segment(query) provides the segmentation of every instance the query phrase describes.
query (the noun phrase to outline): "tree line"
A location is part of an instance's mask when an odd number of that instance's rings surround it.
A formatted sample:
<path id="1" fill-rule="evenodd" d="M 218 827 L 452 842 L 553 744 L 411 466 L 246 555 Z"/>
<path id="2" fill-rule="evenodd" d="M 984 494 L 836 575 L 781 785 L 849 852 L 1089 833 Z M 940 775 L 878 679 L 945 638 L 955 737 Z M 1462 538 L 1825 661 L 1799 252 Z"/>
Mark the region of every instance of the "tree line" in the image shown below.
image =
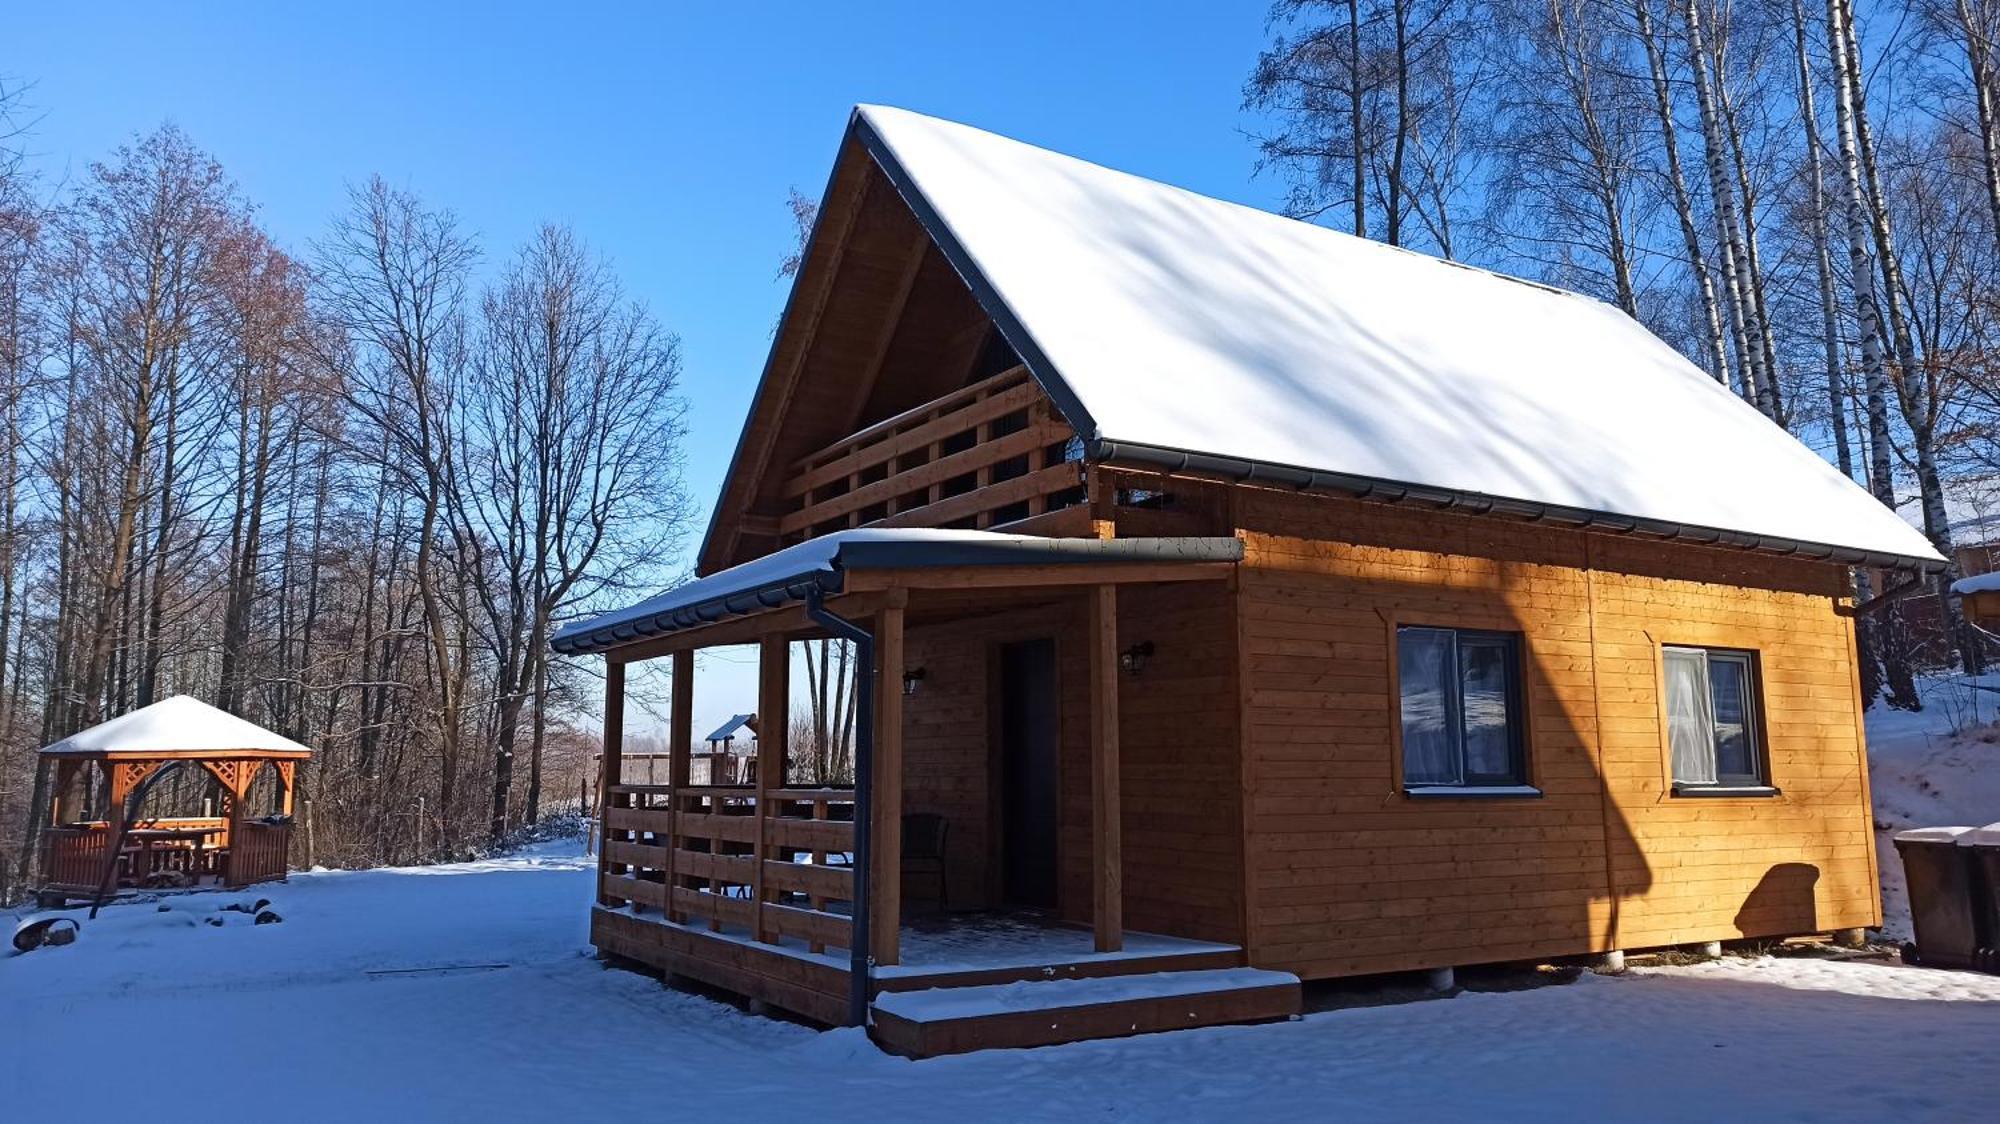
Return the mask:
<path id="1" fill-rule="evenodd" d="M 1245 84 L 1245 106 L 1259 114 L 1261 167 L 1284 177 L 1290 213 L 1412 249 L 1544 279 L 1615 303 L 1912 521 L 1944 556 L 2000 537 L 1965 523 L 1988 516 L 2000 461 L 1996 297 L 2000 297 L 2000 2 L 1987 0 L 1778 0 L 1279 0 L 1270 11 L 1270 39 Z M 1925 655 L 1899 603 L 1862 621 L 1864 695 L 1907 709 L 1921 706 L 1913 678 Z M 1967 671 L 1979 665 L 1981 640 L 1956 617 L 1945 574 L 1928 592 L 1936 632 Z M 1896 592 L 1894 576 L 1857 571 L 1857 597 Z M 1689 434 L 1689 455 L 1727 455 Z"/>
<path id="2" fill-rule="evenodd" d="M 297 795 L 312 806 L 315 861 L 346 866 L 433 858 L 502 836 L 576 794 L 592 740 L 563 717 L 592 711 L 588 670 L 548 658 L 552 628 L 589 605 L 662 584 L 694 511 L 679 479 L 684 418 L 679 342 L 573 231 L 551 224 L 496 261 L 450 211 L 376 178 L 351 189 L 345 207 L 303 248 L 280 247 L 219 163 L 171 124 L 134 139 L 64 185 L 45 185 L 25 168 L 18 86 L 1 99 L 0 208 L 0 900 L 27 878 L 49 791 L 34 750 L 109 717 L 178 693 L 195 696 L 316 748 Z"/>

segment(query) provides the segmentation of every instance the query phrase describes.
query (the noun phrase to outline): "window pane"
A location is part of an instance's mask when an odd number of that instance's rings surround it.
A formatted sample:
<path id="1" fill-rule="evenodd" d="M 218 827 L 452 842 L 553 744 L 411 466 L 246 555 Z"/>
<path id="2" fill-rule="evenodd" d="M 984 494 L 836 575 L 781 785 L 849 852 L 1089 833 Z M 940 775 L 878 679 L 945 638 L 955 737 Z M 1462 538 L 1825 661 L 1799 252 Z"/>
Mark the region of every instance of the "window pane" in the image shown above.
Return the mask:
<path id="1" fill-rule="evenodd" d="M 1510 685 L 1512 646 L 1499 638 L 1459 636 L 1462 706 L 1461 710 L 1465 749 L 1465 770 L 1468 775 L 1485 779 L 1514 780 L 1510 704 L 1513 693 Z"/>
<path id="2" fill-rule="evenodd" d="M 1664 653 L 1667 696 L 1668 728 L 1673 777 L 1676 782 L 1691 784 L 1713 784 L 1717 779 L 1705 666 L 1705 654 L 1699 651 L 1669 649 Z"/>
<path id="3" fill-rule="evenodd" d="M 1452 632 L 1437 629 L 1407 628 L 1397 632 L 1405 784 L 1457 784 L 1462 782 L 1454 728 L 1452 695 L 1455 678 Z"/>
<path id="4" fill-rule="evenodd" d="M 1756 779 L 1758 772 L 1752 742 L 1750 700 L 1750 681 L 1748 660 L 1741 656 L 1710 653 L 1708 660 L 1708 674 L 1714 718 L 1717 774 L 1719 778 Z"/>

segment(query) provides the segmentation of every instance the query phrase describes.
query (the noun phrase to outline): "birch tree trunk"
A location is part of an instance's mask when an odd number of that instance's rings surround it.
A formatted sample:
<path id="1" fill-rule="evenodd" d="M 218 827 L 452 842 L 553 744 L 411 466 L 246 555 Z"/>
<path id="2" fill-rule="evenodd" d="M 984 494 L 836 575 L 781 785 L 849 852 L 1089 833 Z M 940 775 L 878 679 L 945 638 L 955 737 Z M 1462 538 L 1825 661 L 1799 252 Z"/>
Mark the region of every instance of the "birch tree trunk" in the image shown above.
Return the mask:
<path id="1" fill-rule="evenodd" d="M 1717 296 L 1700 239 L 1693 203 L 1680 159 L 1678 133 L 1674 119 L 1671 91 L 1667 76 L 1664 49 L 1652 26 L 1651 0 L 1633 0 L 1637 36 L 1647 56 L 1654 111 L 1659 126 L 1669 186 L 1685 248 L 1687 263 L 1699 297 L 1705 330 L 1704 342 L 1710 373 L 1725 386 L 1731 381 L 1728 351 Z"/>
<path id="2" fill-rule="evenodd" d="M 1866 396 L 1870 492 L 1892 512 L 1897 506 L 1891 465 L 1888 412 L 1889 382 L 1876 289 L 1877 272 L 1869 241 L 1856 133 L 1855 70 L 1842 29 L 1843 0 L 1827 0 L 1829 53 L 1834 74 L 1835 108 L 1850 269 Z M 1882 661 L 1889 704 L 1898 709 L 1919 709 L 1921 704 L 1911 673 L 1895 605 L 1874 618 L 1875 648 Z M 1865 569 L 1858 584 L 1865 599 L 1870 585 Z"/>
<path id="3" fill-rule="evenodd" d="M 1752 338 L 1746 307 L 1747 287 L 1743 271 L 1746 255 L 1740 243 L 1740 231 L 1730 177 L 1725 165 L 1727 157 L 1720 126 L 1718 106 L 1710 80 L 1707 49 L 1698 0 L 1683 0 L 1681 10 L 1688 36 L 1688 52 L 1696 88 L 1696 99 L 1703 133 L 1706 164 L 1716 224 L 1730 330 L 1742 382 L 1738 392 L 1761 407 L 1768 402 L 1760 343 Z"/>

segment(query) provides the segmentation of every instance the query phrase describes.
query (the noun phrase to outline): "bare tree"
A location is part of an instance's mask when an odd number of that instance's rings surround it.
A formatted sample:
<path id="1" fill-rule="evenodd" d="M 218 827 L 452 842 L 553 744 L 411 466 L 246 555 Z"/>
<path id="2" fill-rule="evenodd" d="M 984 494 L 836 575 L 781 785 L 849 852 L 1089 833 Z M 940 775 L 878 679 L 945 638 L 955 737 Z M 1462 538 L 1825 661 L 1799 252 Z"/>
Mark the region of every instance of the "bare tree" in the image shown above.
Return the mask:
<path id="1" fill-rule="evenodd" d="M 316 249 L 326 314 L 346 332 L 355 356 L 348 403 L 367 429 L 381 436 L 383 480 L 398 489 L 417 512 L 411 571 L 421 608 L 436 706 L 432 724 L 439 763 L 439 805 L 443 809 L 441 843 L 448 848 L 457 841 L 452 812 L 460 794 L 464 655 L 452 638 L 456 625 L 443 549 L 451 489 L 459 482 L 452 418 L 465 364 L 465 294 L 467 275 L 479 252 L 448 211 L 429 208 L 413 194 L 388 187 L 379 177 L 350 192 L 349 210 Z"/>
<path id="2" fill-rule="evenodd" d="M 668 550 L 684 532 L 692 511 L 678 476 L 684 409 L 678 395 L 679 344 L 642 308 L 629 304 L 608 265 L 594 257 L 566 228 L 544 227 L 482 301 L 482 322 L 466 401 L 465 480 L 453 490 L 462 556 L 485 561 L 475 586 L 496 667 L 496 747 L 488 831 L 496 839 L 506 832 L 515 750 L 523 705 L 546 676 L 547 644 L 553 619 L 623 588 L 629 562 Z M 535 818 L 540 803 L 540 758 L 531 756 L 527 817 Z M 533 747 L 541 746 L 545 714 L 534 712 Z"/>

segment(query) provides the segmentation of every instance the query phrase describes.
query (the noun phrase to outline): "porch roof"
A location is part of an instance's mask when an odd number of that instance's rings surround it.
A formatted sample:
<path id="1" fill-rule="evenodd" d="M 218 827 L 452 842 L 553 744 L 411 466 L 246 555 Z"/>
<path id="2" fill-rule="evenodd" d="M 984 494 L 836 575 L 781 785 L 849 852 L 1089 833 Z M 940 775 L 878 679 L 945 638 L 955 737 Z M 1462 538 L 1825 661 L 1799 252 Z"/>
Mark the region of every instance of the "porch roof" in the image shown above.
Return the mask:
<path id="1" fill-rule="evenodd" d="M 217 760 L 233 758 L 276 759 L 303 759 L 312 756 L 310 748 L 187 695 L 176 695 L 96 725 L 41 749 L 44 756 L 114 760 L 194 757 Z"/>
<path id="2" fill-rule="evenodd" d="M 986 531 L 918 528 L 867 528 L 842 531 L 810 540 L 677 587 L 628 607 L 564 626 L 550 642 L 555 651 L 566 654 L 584 654 L 799 601 L 815 590 L 824 595 L 840 594 L 853 571 L 1008 565 L 1045 567 L 1118 563 L 1230 563 L 1243 558 L 1243 543 L 1234 537 L 1196 537 L 1101 539 L 1060 539 Z"/>

